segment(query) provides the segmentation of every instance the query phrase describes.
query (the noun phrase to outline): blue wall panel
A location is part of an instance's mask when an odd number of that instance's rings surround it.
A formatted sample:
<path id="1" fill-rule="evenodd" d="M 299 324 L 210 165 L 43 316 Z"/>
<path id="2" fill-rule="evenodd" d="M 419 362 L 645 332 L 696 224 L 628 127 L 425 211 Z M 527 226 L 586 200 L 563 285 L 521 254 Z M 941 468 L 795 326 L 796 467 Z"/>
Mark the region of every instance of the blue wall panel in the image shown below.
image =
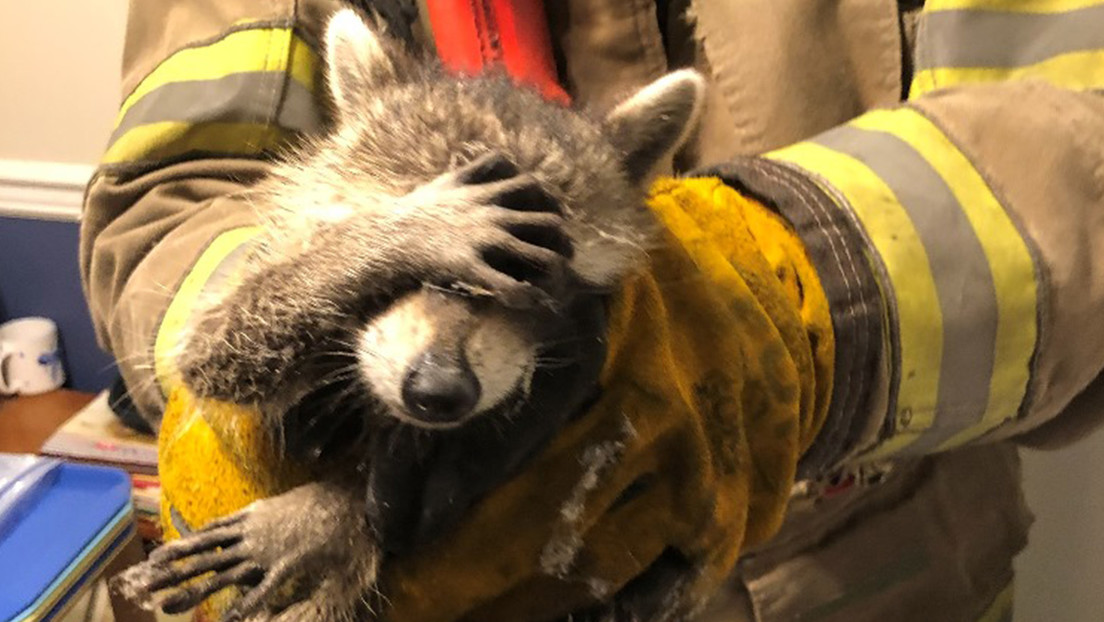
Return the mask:
<path id="1" fill-rule="evenodd" d="M 41 316 L 53 319 L 59 327 L 63 359 L 68 377 L 67 386 L 84 391 L 97 391 L 107 387 L 117 374 L 113 359 L 98 347 L 81 287 L 78 263 L 78 241 L 79 225 L 75 223 L 9 218 L 0 218 L 0 321 L 27 316 Z"/>

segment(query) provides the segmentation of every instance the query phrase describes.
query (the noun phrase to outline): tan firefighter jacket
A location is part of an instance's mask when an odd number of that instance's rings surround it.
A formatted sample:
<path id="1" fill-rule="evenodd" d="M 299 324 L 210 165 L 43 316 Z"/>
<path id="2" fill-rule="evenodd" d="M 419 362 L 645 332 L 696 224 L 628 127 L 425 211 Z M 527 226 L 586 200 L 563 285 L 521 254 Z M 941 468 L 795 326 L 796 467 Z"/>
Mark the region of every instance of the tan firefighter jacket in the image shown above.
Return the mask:
<path id="1" fill-rule="evenodd" d="M 680 169 L 713 176 L 776 210 L 800 236 L 828 300 L 836 348 L 828 417 L 798 466 L 788 518 L 774 539 L 743 555 L 705 620 L 1000 620 L 1011 614 L 1011 557 L 1022 547 L 1030 518 L 1019 493 L 1018 461 L 1009 438 L 1040 447 L 1060 447 L 1094 428 L 1104 407 L 1104 282 L 1098 258 L 1104 248 L 1104 104 L 1097 93 L 1104 82 L 1104 3 L 1087 0 L 930 0 L 921 12 L 904 12 L 893 0 L 567 1 L 547 4 L 564 83 L 578 102 L 598 107 L 678 66 L 696 65 L 712 80 L 704 127 L 676 162 Z M 270 154 L 290 141 L 325 128 L 318 37 L 332 2 L 181 1 L 132 3 L 124 58 L 123 101 L 102 165 L 89 186 L 82 225 L 81 260 L 86 292 L 101 342 L 115 355 L 136 403 L 147 413 L 160 413 L 175 373 L 170 353 L 194 303 L 238 259 L 255 223 L 244 193 L 268 171 Z"/>

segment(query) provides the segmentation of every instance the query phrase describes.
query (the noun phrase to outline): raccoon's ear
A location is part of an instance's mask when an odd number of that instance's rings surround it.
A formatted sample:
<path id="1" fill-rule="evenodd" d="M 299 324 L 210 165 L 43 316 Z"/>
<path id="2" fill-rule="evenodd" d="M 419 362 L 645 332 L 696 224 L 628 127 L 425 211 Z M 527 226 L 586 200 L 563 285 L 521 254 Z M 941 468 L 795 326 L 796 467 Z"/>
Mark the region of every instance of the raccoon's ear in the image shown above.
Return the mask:
<path id="1" fill-rule="evenodd" d="M 363 101 L 375 88 L 400 79 L 400 73 L 410 61 L 396 43 L 365 22 L 357 12 L 351 9 L 343 9 L 332 16 L 327 25 L 325 39 L 328 85 L 335 103 L 340 110 L 361 105 Z"/>
<path id="2" fill-rule="evenodd" d="M 691 70 L 679 70 L 663 77 L 644 87 L 608 114 L 605 123 L 612 142 L 623 154 L 625 166 L 633 182 L 644 184 L 649 180 L 658 164 L 677 149 L 696 126 L 705 98 L 705 80 L 698 72 Z"/>

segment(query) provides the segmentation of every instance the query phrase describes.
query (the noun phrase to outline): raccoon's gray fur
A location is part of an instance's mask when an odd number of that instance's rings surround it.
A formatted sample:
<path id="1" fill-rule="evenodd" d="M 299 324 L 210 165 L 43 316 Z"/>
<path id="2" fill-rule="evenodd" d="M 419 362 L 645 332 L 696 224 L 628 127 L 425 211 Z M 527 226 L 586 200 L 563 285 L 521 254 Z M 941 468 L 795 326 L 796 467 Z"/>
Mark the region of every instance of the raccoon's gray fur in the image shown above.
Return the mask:
<path id="1" fill-rule="evenodd" d="M 240 586 L 244 593 L 231 613 L 254 620 L 340 620 L 365 615 L 381 548 L 402 552 L 396 541 L 427 539 L 517 466 L 585 402 L 596 383 L 600 360 L 603 298 L 629 272 L 641 266 L 659 228 L 643 204 L 646 181 L 694 126 L 703 97 L 703 80 L 691 71 L 676 72 L 648 86 L 601 120 L 551 103 L 501 77 L 453 78 L 377 33 L 350 10 L 333 17 L 326 34 L 329 85 L 337 112 L 334 130 L 289 156 L 251 197 L 264 221 L 264 232 L 247 259 L 240 285 L 209 302 L 185 337 L 177 360 L 185 381 L 197 395 L 257 405 L 290 446 L 309 438 L 307 457 L 323 457 L 350 421 L 360 442 L 345 441 L 343 457 L 318 469 L 325 478 L 264 501 L 166 546 L 116 581 L 117 586 L 145 603 L 183 610 L 226 586 Z M 495 364 L 471 370 L 478 355 L 499 357 L 494 363 L 525 366 L 485 410 L 465 401 L 450 430 L 425 431 L 433 414 L 424 408 L 413 416 L 405 383 L 390 402 L 379 384 L 409 377 L 414 362 L 439 385 L 465 373 L 477 394 L 494 383 Z M 404 351 L 395 377 L 363 369 L 350 381 L 349 364 L 367 365 L 366 343 L 395 317 L 424 323 L 436 331 L 426 345 L 430 358 Z M 507 351 L 489 338 L 484 349 L 473 353 L 473 339 L 489 330 L 515 334 L 520 345 Z M 370 355 L 394 357 L 414 339 L 392 334 L 394 343 Z M 540 366 L 546 343 L 558 344 L 559 370 Z M 508 409 L 510 417 L 489 427 L 482 421 Z M 419 453 L 427 442 L 434 447 L 432 465 Z M 415 533 L 394 535 L 409 523 Z M 290 599 L 283 585 L 296 584 Z"/>
<path id="2" fill-rule="evenodd" d="M 214 310 L 183 353 L 181 368 L 197 393 L 246 402 L 258 402 L 289 387 L 279 387 L 328 329 L 346 322 L 350 309 L 333 305 L 334 299 L 355 297 L 372 311 L 371 301 L 388 301 L 418 283 L 490 291 L 518 305 L 530 288 L 486 275 L 480 253 L 503 246 L 501 240 L 478 238 L 478 232 L 506 228 L 468 207 L 490 197 L 470 195 L 463 186 L 444 193 L 428 184 L 483 155 L 500 154 L 560 202 L 565 212 L 561 225 L 575 249 L 570 269 L 589 285 L 609 286 L 641 259 L 655 232 L 655 221 L 643 207 L 643 177 L 682 136 L 695 114 L 702 81 L 690 71 L 668 76 L 667 92 L 603 121 L 546 102 L 502 77 L 463 79 L 445 75 L 433 64 L 416 62 L 389 40 L 358 32 L 352 23 L 347 31 L 329 29 L 329 61 L 337 108 L 337 127 L 330 135 L 305 147 L 279 167 L 253 200 L 268 223 L 250 266 L 254 274 L 235 295 L 235 302 Z M 550 224 L 545 215 L 529 214 L 527 220 L 533 227 Z M 524 261 L 540 261 L 531 254 L 521 254 Z M 334 226 L 342 217 L 356 220 Z"/>

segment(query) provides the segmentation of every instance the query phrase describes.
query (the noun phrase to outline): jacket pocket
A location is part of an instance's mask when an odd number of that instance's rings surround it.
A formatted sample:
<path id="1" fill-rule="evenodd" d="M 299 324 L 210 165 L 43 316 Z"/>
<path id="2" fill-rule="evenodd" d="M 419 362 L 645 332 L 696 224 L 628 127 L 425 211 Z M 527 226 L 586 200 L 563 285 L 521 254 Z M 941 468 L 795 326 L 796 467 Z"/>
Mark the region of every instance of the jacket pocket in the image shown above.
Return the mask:
<path id="1" fill-rule="evenodd" d="M 782 544 L 745 556 L 736 572 L 751 603 L 756 621 L 849 622 L 892 620 L 902 622 L 977 621 L 1006 593 L 1013 576 L 1012 559 L 1026 545 L 1027 531 L 1033 519 L 1024 502 L 1020 486 L 1020 462 L 1014 446 L 1004 443 L 938 455 L 925 461 L 913 489 L 890 505 L 874 505 L 851 514 L 822 538 L 796 552 Z"/>

